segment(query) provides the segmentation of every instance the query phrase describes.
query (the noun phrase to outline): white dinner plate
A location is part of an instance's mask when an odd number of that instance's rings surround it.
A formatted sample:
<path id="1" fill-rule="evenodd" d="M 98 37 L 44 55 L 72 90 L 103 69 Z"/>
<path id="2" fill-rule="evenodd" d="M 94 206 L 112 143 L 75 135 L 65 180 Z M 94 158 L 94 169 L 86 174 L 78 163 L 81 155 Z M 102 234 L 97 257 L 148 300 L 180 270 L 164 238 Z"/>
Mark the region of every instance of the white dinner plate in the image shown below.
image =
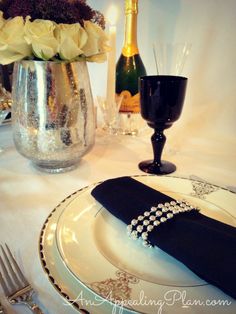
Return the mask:
<path id="1" fill-rule="evenodd" d="M 112 313 L 117 305 L 116 312 L 129 313 L 135 312 L 148 313 L 156 313 L 165 306 L 166 313 L 171 313 L 170 300 L 174 298 L 174 294 L 179 296 L 179 302 L 173 302 L 175 314 L 183 307 L 180 300 L 184 296 L 193 299 L 231 299 L 219 290 L 203 281 L 181 263 L 158 248 L 152 249 L 144 248 L 140 242 L 134 241 L 127 237 L 125 224 L 113 216 L 94 199 L 90 193 L 96 184 L 74 193 L 61 203 L 51 214 L 45 223 L 40 238 L 40 254 L 43 265 L 54 285 L 61 294 L 74 305 L 91 313 Z M 135 179 L 164 193 L 176 199 L 184 198 L 194 205 L 198 206 L 203 214 L 231 225 L 236 226 L 236 220 L 234 216 L 234 211 L 236 204 L 236 195 L 228 190 L 199 181 L 169 176 L 165 177 L 149 176 L 136 176 Z M 192 313 L 192 307 L 185 308 L 185 313 Z M 225 309 L 230 311 L 230 306 Z"/>

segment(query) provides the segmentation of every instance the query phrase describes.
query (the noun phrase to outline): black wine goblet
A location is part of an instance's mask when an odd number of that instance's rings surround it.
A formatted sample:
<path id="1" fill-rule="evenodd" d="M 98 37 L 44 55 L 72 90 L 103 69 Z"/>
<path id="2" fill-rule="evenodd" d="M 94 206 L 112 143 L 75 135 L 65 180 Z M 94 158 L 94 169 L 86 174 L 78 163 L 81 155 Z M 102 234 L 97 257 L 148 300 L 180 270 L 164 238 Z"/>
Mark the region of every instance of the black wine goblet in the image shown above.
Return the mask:
<path id="1" fill-rule="evenodd" d="M 176 166 L 170 162 L 161 160 L 162 152 L 166 141 L 166 137 L 163 132 L 167 128 L 171 127 L 174 122 L 179 118 L 183 107 L 187 83 L 187 77 L 164 75 L 156 75 L 154 76 L 144 76 L 140 77 L 139 82 L 140 96 L 141 112 L 142 118 L 146 120 L 148 125 L 155 130 L 151 138 L 153 148 L 154 158 L 153 160 L 142 161 L 139 165 L 139 168 L 146 173 L 161 175 L 172 173 L 176 170 Z"/>

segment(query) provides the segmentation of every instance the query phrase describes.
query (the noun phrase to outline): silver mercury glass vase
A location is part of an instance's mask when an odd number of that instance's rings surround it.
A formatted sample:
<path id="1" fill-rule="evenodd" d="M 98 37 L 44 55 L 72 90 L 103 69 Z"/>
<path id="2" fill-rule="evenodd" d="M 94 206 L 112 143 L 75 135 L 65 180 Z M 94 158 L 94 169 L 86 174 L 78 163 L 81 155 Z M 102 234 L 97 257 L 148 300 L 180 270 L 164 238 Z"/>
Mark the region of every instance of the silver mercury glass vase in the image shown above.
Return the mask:
<path id="1" fill-rule="evenodd" d="M 64 172 L 75 168 L 81 158 L 94 144 L 95 132 L 95 124 L 93 102 L 88 71 L 86 62 L 59 62 L 23 60 L 15 63 L 14 67 L 13 78 L 12 101 L 13 99 L 12 112 L 13 138 L 16 148 L 20 154 L 31 160 L 36 167 L 43 171 L 53 173 Z"/>

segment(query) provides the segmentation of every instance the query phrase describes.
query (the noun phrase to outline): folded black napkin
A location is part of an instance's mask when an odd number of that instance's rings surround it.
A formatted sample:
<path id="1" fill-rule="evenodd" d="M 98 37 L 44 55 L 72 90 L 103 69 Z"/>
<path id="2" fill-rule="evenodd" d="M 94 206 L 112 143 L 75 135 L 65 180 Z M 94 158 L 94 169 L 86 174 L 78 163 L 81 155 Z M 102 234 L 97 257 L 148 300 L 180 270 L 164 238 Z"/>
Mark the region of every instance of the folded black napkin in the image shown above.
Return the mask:
<path id="1" fill-rule="evenodd" d="M 183 263 L 197 275 L 207 282 L 216 286 L 229 295 L 236 299 L 236 228 L 207 217 L 196 211 L 182 213 L 164 223 L 162 223 L 149 234 L 149 239 L 152 244 L 157 246 Z M 108 180 L 95 187 L 91 193 L 95 199 L 99 202 L 112 214 L 128 225 L 134 217 L 135 218 L 159 203 L 169 202 L 174 199 L 149 187 L 129 177 L 121 177 L 114 179 Z"/>

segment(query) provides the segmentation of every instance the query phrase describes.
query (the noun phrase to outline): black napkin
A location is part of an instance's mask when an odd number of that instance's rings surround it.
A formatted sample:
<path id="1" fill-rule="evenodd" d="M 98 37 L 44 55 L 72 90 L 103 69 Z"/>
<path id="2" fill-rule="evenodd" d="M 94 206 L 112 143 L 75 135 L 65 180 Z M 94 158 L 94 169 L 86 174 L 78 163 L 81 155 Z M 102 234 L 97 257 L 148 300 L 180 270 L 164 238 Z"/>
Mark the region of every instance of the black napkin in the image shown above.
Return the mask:
<path id="1" fill-rule="evenodd" d="M 149 234 L 149 239 L 152 244 L 157 246 L 183 263 L 197 275 L 207 282 L 216 286 L 229 295 L 236 299 L 236 228 L 207 217 L 196 211 L 193 211 L 177 215 L 165 223 L 162 223 Z M 97 201 L 101 203 L 109 212 L 127 224 L 130 224 L 131 220 L 159 203 L 170 202 L 172 198 L 149 187 L 129 177 L 121 177 L 114 179 L 108 180 L 95 187 L 91 193 Z"/>

